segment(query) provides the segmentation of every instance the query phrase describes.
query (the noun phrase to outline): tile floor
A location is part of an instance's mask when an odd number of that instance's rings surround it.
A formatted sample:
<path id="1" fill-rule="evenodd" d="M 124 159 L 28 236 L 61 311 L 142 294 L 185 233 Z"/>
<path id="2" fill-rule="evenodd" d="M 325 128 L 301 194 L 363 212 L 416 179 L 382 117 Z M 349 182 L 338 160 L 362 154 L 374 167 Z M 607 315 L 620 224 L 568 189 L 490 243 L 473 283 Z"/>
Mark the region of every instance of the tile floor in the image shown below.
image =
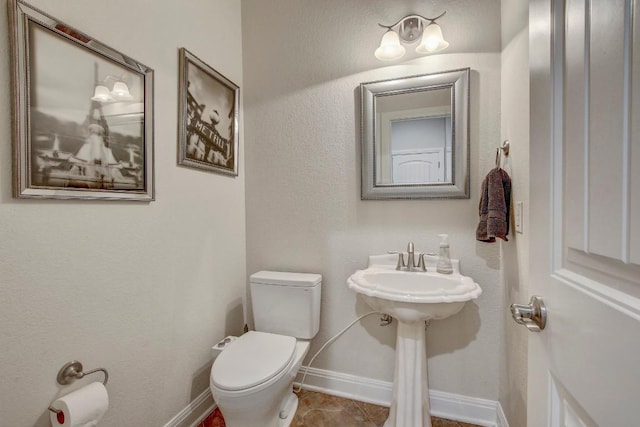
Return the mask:
<path id="1" fill-rule="evenodd" d="M 311 391 L 303 390 L 299 394 L 299 405 L 291 427 L 382 427 L 388 415 L 388 408 Z M 217 409 L 197 427 L 225 427 L 224 419 Z M 479 427 L 475 425 L 432 417 L 433 427 Z"/>

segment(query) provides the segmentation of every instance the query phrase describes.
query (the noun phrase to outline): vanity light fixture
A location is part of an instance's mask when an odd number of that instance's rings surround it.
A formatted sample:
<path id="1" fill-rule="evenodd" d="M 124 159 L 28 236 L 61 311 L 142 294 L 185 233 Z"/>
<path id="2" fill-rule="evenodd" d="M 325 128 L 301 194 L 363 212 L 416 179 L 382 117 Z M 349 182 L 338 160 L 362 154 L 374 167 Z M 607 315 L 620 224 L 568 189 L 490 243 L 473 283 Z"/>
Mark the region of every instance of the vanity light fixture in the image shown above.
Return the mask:
<path id="1" fill-rule="evenodd" d="M 94 93 L 92 100 L 104 103 L 118 101 L 131 101 L 133 98 L 126 83 L 121 79 L 111 76 L 107 76 L 103 83 L 100 83 L 95 86 Z M 110 91 L 107 85 L 110 80 L 114 81 L 112 90 Z"/>
<path id="2" fill-rule="evenodd" d="M 129 89 L 125 82 L 121 81 L 118 81 L 114 83 L 113 89 L 111 93 L 116 99 L 121 100 L 132 100 L 133 98 L 129 91 Z"/>
<path id="3" fill-rule="evenodd" d="M 94 90 L 94 95 L 91 99 L 94 101 L 103 102 L 110 102 L 114 101 L 114 99 L 111 95 L 109 90 L 106 86 L 102 85 L 97 85 Z"/>
<path id="4" fill-rule="evenodd" d="M 406 49 L 401 43 L 411 44 L 419 42 L 415 52 L 422 54 L 428 54 L 437 52 L 443 50 L 449 46 L 448 42 L 444 40 L 440 26 L 435 22 L 447 13 L 445 12 L 434 18 L 426 18 L 420 15 L 415 14 L 406 16 L 396 23 L 389 26 L 378 24 L 381 28 L 386 28 L 387 32 L 383 36 L 380 45 L 375 52 L 376 58 L 383 61 L 390 61 L 398 59 L 404 56 Z"/>

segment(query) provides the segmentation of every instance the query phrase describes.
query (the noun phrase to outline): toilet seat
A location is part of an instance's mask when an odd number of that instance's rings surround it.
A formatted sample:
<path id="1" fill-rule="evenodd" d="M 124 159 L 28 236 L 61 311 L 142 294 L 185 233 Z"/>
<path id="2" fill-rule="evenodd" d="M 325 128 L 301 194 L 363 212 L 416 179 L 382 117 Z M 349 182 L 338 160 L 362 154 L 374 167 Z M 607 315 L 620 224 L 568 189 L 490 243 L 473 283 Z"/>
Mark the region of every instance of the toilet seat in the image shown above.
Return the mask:
<path id="1" fill-rule="evenodd" d="M 263 384 L 283 371 L 291 362 L 295 355 L 296 341 L 294 337 L 254 331 L 250 331 L 237 339 L 226 349 L 220 355 L 215 361 L 212 368 L 211 377 L 212 384 L 221 390 L 236 391 L 248 389 Z"/>

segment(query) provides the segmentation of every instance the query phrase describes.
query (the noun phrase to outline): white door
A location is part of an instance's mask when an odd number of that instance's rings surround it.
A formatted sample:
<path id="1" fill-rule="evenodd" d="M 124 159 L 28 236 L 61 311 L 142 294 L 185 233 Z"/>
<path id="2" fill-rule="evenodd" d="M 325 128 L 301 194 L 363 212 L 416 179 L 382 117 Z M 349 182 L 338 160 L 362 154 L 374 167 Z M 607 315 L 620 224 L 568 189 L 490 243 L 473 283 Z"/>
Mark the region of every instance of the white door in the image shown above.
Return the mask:
<path id="1" fill-rule="evenodd" d="M 528 427 L 549 426 L 586 426 L 623 427 L 640 426 L 640 39 L 639 4 L 634 0 L 530 0 L 531 150 L 531 293 L 543 297 L 549 317 L 546 330 L 529 333 Z"/>
<path id="2" fill-rule="evenodd" d="M 392 152 L 392 175 L 394 184 L 418 184 L 444 182 L 445 175 L 443 149 L 436 150 L 427 150 L 404 152 Z"/>

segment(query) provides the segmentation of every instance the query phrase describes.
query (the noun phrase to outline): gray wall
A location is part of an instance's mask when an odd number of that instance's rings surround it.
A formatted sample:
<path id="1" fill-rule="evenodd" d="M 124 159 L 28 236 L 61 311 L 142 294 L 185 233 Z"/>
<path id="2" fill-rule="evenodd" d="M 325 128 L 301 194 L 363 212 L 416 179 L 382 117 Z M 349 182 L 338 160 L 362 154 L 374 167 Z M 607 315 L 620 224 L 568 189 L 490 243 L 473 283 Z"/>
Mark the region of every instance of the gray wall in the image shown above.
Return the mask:
<path id="1" fill-rule="evenodd" d="M 517 0 L 502 2 L 502 101 L 501 140 L 510 139 L 512 149 L 504 167 L 509 173 L 512 179 L 512 198 L 514 206 L 516 201 L 522 201 L 524 208 L 524 228 L 522 234 L 512 232 L 510 241 L 502 246 L 502 257 L 504 269 L 505 302 L 503 311 L 505 326 L 504 368 L 501 372 L 500 401 L 511 427 L 526 427 L 527 402 L 527 362 L 528 332 L 526 328 L 517 324 L 512 320 L 508 306 L 513 303 L 523 304 L 529 301 L 528 283 L 529 271 L 529 180 L 529 54 L 528 0 Z"/>
<path id="2" fill-rule="evenodd" d="M 155 69 L 155 154 L 157 201 L 146 203 L 16 200 L 11 194 L 10 70 L 6 2 L 0 6 L 0 114 L 4 119 L 0 131 L 0 243 L 0 425 L 49 427 L 48 406 L 59 396 L 93 380 L 101 381 L 100 373 L 63 388 L 56 383 L 56 374 L 64 363 L 77 358 L 87 369 L 102 367 L 109 369 L 110 408 L 101 426 L 161 426 L 207 388 L 211 361 L 210 346 L 227 333 L 240 333 L 243 323 L 241 305 L 245 283 L 244 167 L 241 148 L 240 177 L 232 178 L 176 166 L 178 61 L 178 48 L 184 46 L 236 83 L 242 83 L 240 2 L 192 0 L 178 2 L 73 0 L 31 0 L 34 5 Z"/>
<path id="3" fill-rule="evenodd" d="M 390 22 L 415 11 L 411 6 L 381 0 L 369 1 L 365 9 L 359 2 L 317 2 L 244 0 L 243 5 L 243 36 L 247 222 L 247 273 L 268 269 L 314 272 L 324 274 L 321 331 L 314 340 L 310 354 L 359 315 L 371 310 L 346 286 L 346 278 L 357 269 L 366 267 L 367 255 L 405 249 L 408 241 L 415 241 L 417 251 L 437 251 L 439 233 L 450 233 L 452 257 L 461 259 L 462 270 L 480 284 L 485 292 L 455 317 L 432 323 L 428 330 L 429 380 L 432 389 L 497 400 L 503 333 L 503 289 L 501 285 L 500 245 L 476 242 L 475 233 L 480 182 L 494 163 L 495 148 L 500 138 L 500 41 L 484 46 L 469 45 L 466 51 L 458 45 L 450 53 L 387 64 L 379 62 L 372 55 L 382 35 L 377 22 Z M 360 201 L 360 161 L 357 86 L 362 82 L 462 68 L 471 66 L 471 198 L 467 200 L 395 201 Z M 316 359 L 315 367 L 381 380 L 391 380 L 394 355 L 395 327 L 381 328 L 375 315 L 368 318 L 341 337 Z M 461 20 L 474 28 L 499 29 L 500 2 L 466 3 L 461 9 L 444 0 L 419 12 L 434 16 L 446 9 L 449 22 Z M 457 34 L 443 23 L 446 38 Z M 484 31 L 473 42 L 488 36 Z M 484 9 L 476 14 L 471 7 Z"/>

